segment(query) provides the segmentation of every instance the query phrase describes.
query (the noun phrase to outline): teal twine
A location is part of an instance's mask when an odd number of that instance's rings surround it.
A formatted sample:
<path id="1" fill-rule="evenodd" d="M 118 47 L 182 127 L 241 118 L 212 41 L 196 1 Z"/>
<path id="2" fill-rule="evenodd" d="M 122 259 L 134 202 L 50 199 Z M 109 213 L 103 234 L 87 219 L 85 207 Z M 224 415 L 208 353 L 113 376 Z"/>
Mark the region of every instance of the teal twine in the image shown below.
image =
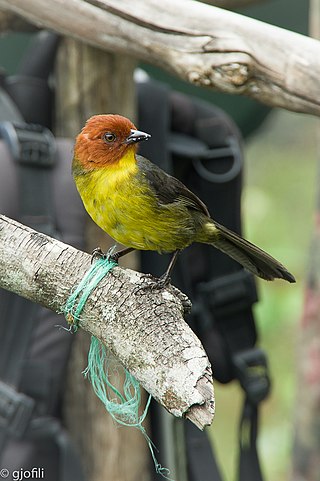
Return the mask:
<path id="1" fill-rule="evenodd" d="M 90 348 L 88 356 L 88 365 L 83 374 L 89 377 L 95 393 L 104 405 L 106 409 L 116 422 L 125 426 L 138 428 L 146 439 L 154 462 L 156 472 L 166 479 L 170 480 L 169 475 L 170 473 L 168 469 L 161 466 L 157 460 L 154 451 L 156 449 L 142 424 L 146 417 L 151 400 L 151 395 L 149 395 L 147 402 L 142 414 L 138 414 L 141 402 L 141 390 L 138 381 L 124 368 L 125 378 L 121 393 L 109 380 L 110 364 L 106 347 L 96 338 L 92 335 Z"/>
<path id="2" fill-rule="evenodd" d="M 142 414 L 138 414 L 141 402 L 141 390 L 138 381 L 124 368 L 125 378 L 121 392 L 110 382 L 109 378 L 110 370 L 108 354 L 105 346 L 96 337 L 92 336 L 88 357 L 88 365 L 83 373 L 91 382 L 94 392 L 102 402 L 108 412 L 116 422 L 122 425 L 132 427 L 139 429 L 147 441 L 154 463 L 156 472 L 166 479 L 172 481 L 169 477 L 170 471 L 159 464 L 154 453 L 156 449 L 142 424 L 146 417 L 151 400 L 150 394 Z M 67 300 L 64 310 L 65 317 L 71 325 L 70 330 L 77 331 L 81 317 L 81 313 L 91 293 L 105 276 L 116 264 L 114 261 L 107 257 L 99 259 L 92 264 L 89 270 Z"/>
<path id="3" fill-rule="evenodd" d="M 78 285 L 69 297 L 64 308 L 64 314 L 69 324 L 71 324 L 70 329 L 76 332 L 79 326 L 80 316 L 89 296 L 105 276 L 113 267 L 118 264 L 108 257 L 106 258 L 101 258 L 95 261 L 85 275 Z"/>

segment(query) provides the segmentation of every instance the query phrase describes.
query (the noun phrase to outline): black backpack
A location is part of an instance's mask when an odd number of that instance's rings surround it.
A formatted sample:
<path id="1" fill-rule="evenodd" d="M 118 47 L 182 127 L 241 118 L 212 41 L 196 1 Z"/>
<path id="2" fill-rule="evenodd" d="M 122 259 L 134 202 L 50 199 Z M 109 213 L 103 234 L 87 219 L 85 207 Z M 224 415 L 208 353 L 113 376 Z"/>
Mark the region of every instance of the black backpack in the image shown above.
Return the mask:
<path id="1" fill-rule="evenodd" d="M 61 424 L 61 393 L 72 337 L 54 328 L 63 321 L 53 313 L 2 290 L 0 297 L 0 466 L 11 470 L 43 465 L 48 480 L 71 481 L 84 479 L 78 458 Z M 54 34 L 42 33 L 32 47 L 32 63 L 24 61 L 20 74 L 12 78 L 3 78 L 0 96 L 0 115 L 5 122 L 0 124 L 0 142 L 1 166 L 0 207 L 2 212 L 36 229 L 58 237 L 76 247 L 83 247 L 83 234 L 85 214 L 71 177 L 72 141 L 54 139 L 49 132 L 53 95 L 47 83 L 58 39 Z M 238 378 L 246 396 L 240 429 L 249 427 L 249 443 L 240 446 L 239 481 L 258 481 L 262 479 L 256 451 L 257 419 L 258 404 L 266 397 L 270 387 L 265 354 L 255 346 L 257 336 L 251 306 L 257 299 L 254 278 L 234 261 L 211 247 L 194 245 L 181 254 L 172 282 L 187 293 L 193 302 L 193 310 L 188 320 L 202 341 L 213 365 L 215 378 L 224 383 Z M 220 110 L 206 103 L 170 90 L 168 86 L 150 80 L 136 83 L 139 102 L 138 127 L 152 134 L 152 140 L 141 146 L 140 152 L 179 178 L 202 198 L 217 221 L 240 233 L 240 202 L 242 167 L 241 137 L 234 123 Z M 152 438 L 160 452 L 161 463 L 170 468 L 180 481 L 222 481 L 208 438 L 190 423 L 172 420 L 155 402 L 151 408 Z M 163 274 L 167 263 L 165 256 L 142 252 L 142 269 L 155 275 Z M 182 443 L 186 454 L 184 463 L 167 450 L 169 445 L 178 453 Z M 37 110 L 32 108 L 35 94 L 41 101 Z M 34 146 L 31 156 L 30 143 Z M 11 120 L 20 120 L 12 125 Z"/>
<path id="2" fill-rule="evenodd" d="M 238 379 L 245 394 L 245 400 L 239 428 L 239 445 L 240 451 L 238 477 L 239 481 L 258 481 L 262 479 L 256 447 L 258 419 L 258 405 L 268 395 L 270 387 L 266 357 L 263 351 L 255 347 L 257 336 L 251 305 L 257 301 L 257 295 L 254 278 L 236 262 L 210 246 L 194 244 L 180 254 L 173 276 L 173 283 L 189 296 L 193 304 L 192 312 L 188 320 L 191 326 L 203 343 L 213 367 L 214 378 L 223 383 Z M 243 157 L 240 133 L 232 120 L 222 110 L 197 99 L 170 90 L 168 86 L 152 81 L 138 84 L 139 127 L 152 135 L 149 142 L 142 144 L 140 152 L 180 179 L 203 200 L 216 220 L 234 231 L 241 233 L 240 203 L 241 199 Z M 185 423 L 184 433 L 188 476 L 188 481 L 219 481 L 223 478 L 219 472 L 211 446 L 205 433 L 201 432 L 190 423 Z M 159 446 L 159 460 L 168 445 L 166 421 L 159 422 L 159 416 L 166 417 L 166 413 L 155 402 L 153 408 L 158 414 L 151 419 L 155 421 L 154 442 Z M 161 276 L 168 264 L 168 259 L 151 252 L 142 251 L 142 270 Z M 177 432 L 181 433 L 181 427 L 172 427 L 170 436 L 177 438 Z M 242 443 L 244 430 L 248 430 L 247 444 Z M 172 453 L 162 460 L 163 465 L 168 465 Z M 172 439 L 168 442 L 173 450 L 174 443 Z"/>

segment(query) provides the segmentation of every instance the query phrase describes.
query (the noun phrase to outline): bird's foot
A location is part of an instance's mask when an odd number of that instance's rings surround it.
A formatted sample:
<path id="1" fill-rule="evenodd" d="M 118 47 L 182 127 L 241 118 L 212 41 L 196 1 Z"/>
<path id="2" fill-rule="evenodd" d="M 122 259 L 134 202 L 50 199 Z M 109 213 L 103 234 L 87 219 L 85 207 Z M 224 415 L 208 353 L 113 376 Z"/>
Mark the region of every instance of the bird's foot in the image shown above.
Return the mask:
<path id="1" fill-rule="evenodd" d="M 112 245 L 114 246 L 110 247 L 106 255 L 106 258 L 110 261 L 112 261 L 118 264 L 118 261 L 121 256 L 121 251 L 116 251 L 116 245 Z"/>
<path id="2" fill-rule="evenodd" d="M 171 278 L 167 276 L 164 275 L 159 278 L 154 277 L 150 274 L 144 274 L 142 283 L 138 286 L 137 291 L 154 291 L 162 289 L 166 287 L 170 284 Z"/>
<path id="3" fill-rule="evenodd" d="M 94 249 L 91 254 L 91 264 L 92 264 L 96 261 L 100 259 L 106 259 L 107 255 L 104 253 L 100 247 L 98 247 Z"/>
<path id="4" fill-rule="evenodd" d="M 119 256 L 119 252 L 115 252 L 116 248 L 116 246 L 112 246 L 107 252 L 108 253 L 104 253 L 100 247 L 95 248 L 92 252 L 91 257 L 91 263 L 95 262 L 95 261 L 100 259 L 105 260 L 107 259 L 116 263 L 118 263 Z"/>
<path id="5" fill-rule="evenodd" d="M 171 280 L 171 277 L 165 274 L 163 274 L 160 278 L 154 279 L 154 283 L 151 285 L 151 289 L 153 290 L 162 289 L 166 287 L 170 284 Z"/>

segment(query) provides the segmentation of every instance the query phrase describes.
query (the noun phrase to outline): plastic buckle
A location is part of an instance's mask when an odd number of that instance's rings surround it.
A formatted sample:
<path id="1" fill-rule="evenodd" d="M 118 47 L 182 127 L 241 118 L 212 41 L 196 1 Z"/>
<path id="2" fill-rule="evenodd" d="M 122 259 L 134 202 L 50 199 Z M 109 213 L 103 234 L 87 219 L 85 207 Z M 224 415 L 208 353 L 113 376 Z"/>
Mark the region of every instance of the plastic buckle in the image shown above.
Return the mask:
<path id="1" fill-rule="evenodd" d="M 207 181 L 215 183 L 225 183 L 229 182 L 235 178 L 240 174 L 242 168 L 243 160 L 242 152 L 237 139 L 231 136 L 226 138 L 226 145 L 224 146 L 211 148 L 204 152 L 198 158 L 194 158 L 193 165 L 198 175 Z M 229 168 L 224 172 L 213 172 L 209 167 L 208 161 L 220 159 L 224 159 L 226 158 L 231 158 L 232 162 Z"/>
<path id="2" fill-rule="evenodd" d="M 266 398 L 270 391 L 271 383 L 270 381 L 266 356 L 263 350 L 257 348 L 253 348 L 233 355 L 232 359 L 235 370 L 236 377 L 239 381 L 246 394 L 248 399 L 252 404 L 256 405 Z"/>
<path id="3" fill-rule="evenodd" d="M 48 168 L 54 166 L 55 146 L 54 137 L 50 130 L 42 126 L 35 124 L 22 123 L 5 121 L 0 123 L 0 135 L 8 144 L 12 154 L 13 158 L 17 161 L 27 165 L 31 165 L 37 167 Z"/>
<path id="4" fill-rule="evenodd" d="M 208 181 L 216 183 L 225 183 L 230 181 L 236 177 L 240 172 L 242 168 L 243 160 L 241 149 L 238 140 L 234 137 L 230 135 L 224 139 L 226 145 L 211 147 L 209 148 L 206 143 L 196 138 L 183 134 L 175 133 L 171 133 L 169 140 L 169 149 L 172 154 L 190 159 L 198 175 Z M 231 166 L 224 172 L 218 173 L 208 169 L 208 161 L 222 159 L 231 157 L 232 161 Z"/>
<path id="5" fill-rule="evenodd" d="M 254 279 L 253 275 L 243 269 L 238 271 L 212 280 L 198 285 L 197 291 L 201 298 L 200 302 L 208 304 L 214 315 L 222 318 L 239 311 L 247 309 L 252 306 L 253 303 L 257 302 L 258 298 Z"/>
<path id="6" fill-rule="evenodd" d="M 22 393 L 17 392 L 16 390 L 0 380 L 0 430 L 4 430 L 19 438 L 25 433 L 30 422 L 35 406 L 35 401 L 31 398 Z"/>

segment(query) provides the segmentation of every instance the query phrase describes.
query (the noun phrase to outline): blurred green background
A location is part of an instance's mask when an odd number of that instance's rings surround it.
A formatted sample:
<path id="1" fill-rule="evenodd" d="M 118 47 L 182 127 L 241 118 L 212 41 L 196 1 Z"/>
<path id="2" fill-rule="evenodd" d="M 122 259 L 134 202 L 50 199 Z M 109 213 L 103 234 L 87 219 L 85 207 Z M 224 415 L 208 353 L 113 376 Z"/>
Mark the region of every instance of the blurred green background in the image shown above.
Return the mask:
<path id="1" fill-rule="evenodd" d="M 289 480 L 291 448 L 293 439 L 295 394 L 298 387 L 296 377 L 298 361 L 296 348 L 299 330 L 299 320 L 302 306 L 304 281 L 307 269 L 309 245 L 312 234 L 317 174 L 316 155 L 316 130 L 320 126 L 314 118 L 299 114 L 295 114 L 279 110 L 271 113 L 262 127 L 246 144 L 246 164 L 245 186 L 243 194 L 243 219 L 246 236 L 283 262 L 296 277 L 297 283 L 293 285 L 278 281 L 271 283 L 260 281 L 259 286 L 260 301 L 256 306 L 255 311 L 261 345 L 267 352 L 269 360 L 273 386 L 270 398 L 263 404 L 258 445 L 266 481 L 282 481 Z M 216 397 L 217 409 L 216 418 L 210 431 L 225 478 L 229 481 L 235 479 L 235 470 L 237 451 L 237 429 L 243 400 L 236 382 L 226 386 L 216 385 Z"/>

